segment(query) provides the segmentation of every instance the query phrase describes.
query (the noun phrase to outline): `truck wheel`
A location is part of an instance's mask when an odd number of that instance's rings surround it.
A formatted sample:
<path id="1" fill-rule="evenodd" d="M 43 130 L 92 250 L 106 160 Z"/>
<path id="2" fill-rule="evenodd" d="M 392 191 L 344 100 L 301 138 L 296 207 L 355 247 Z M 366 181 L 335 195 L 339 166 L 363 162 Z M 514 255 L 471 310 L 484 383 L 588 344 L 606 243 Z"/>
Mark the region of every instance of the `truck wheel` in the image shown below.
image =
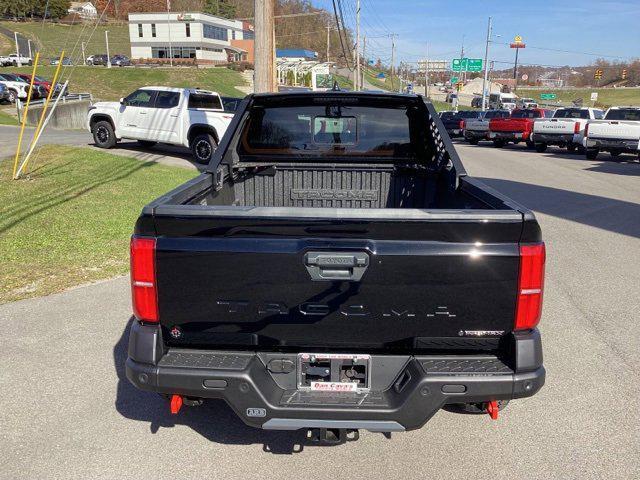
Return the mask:
<path id="1" fill-rule="evenodd" d="M 505 143 L 504 140 L 493 140 L 493 143 L 494 147 L 499 148 L 500 148 L 504 147 Z"/>
<path id="2" fill-rule="evenodd" d="M 526 144 L 527 148 L 532 149 L 536 148 L 535 147 L 535 143 L 534 142 L 530 140 L 526 140 Z"/>
<path id="3" fill-rule="evenodd" d="M 191 147 L 192 153 L 196 161 L 201 164 L 208 164 L 217 147 L 217 144 L 214 138 L 211 134 L 206 133 L 198 135 L 192 140 Z"/>
<path id="4" fill-rule="evenodd" d="M 612 150 L 608 153 L 610 153 L 611 157 L 616 158 L 621 154 L 621 152 L 617 150 Z"/>
<path id="5" fill-rule="evenodd" d="M 567 151 L 570 153 L 574 153 L 576 150 L 576 145 L 571 143 L 567 145 Z"/>
<path id="6" fill-rule="evenodd" d="M 461 404 L 456 404 L 450 405 L 451 410 L 461 413 L 474 414 L 486 414 L 486 403 L 463 403 Z M 498 400 L 498 410 L 501 411 L 509 404 L 509 400 Z"/>
<path id="7" fill-rule="evenodd" d="M 17 95 L 16 91 L 12 90 L 9 90 L 9 92 L 8 101 L 11 103 L 15 103 L 16 99 L 17 99 Z"/>
<path id="8" fill-rule="evenodd" d="M 157 144 L 158 143 L 154 141 L 144 140 L 137 140 L 138 143 L 141 147 L 150 148 Z"/>
<path id="9" fill-rule="evenodd" d="M 110 122 L 106 121 L 98 121 L 93 125 L 92 130 L 95 145 L 100 148 L 106 148 L 104 149 L 112 148 L 116 143 L 116 139 L 114 131 L 112 126 Z"/>
<path id="10" fill-rule="evenodd" d="M 597 157 L 599 153 L 599 150 L 597 149 L 587 149 L 585 153 L 587 159 L 591 160 L 595 160 Z"/>
<path id="11" fill-rule="evenodd" d="M 547 148 L 547 144 L 542 142 L 541 143 L 537 143 L 535 144 L 535 148 L 536 152 L 541 153 L 543 153 Z"/>
<path id="12" fill-rule="evenodd" d="M 478 139 L 474 138 L 468 140 L 468 143 L 472 145 L 478 145 L 479 141 Z"/>

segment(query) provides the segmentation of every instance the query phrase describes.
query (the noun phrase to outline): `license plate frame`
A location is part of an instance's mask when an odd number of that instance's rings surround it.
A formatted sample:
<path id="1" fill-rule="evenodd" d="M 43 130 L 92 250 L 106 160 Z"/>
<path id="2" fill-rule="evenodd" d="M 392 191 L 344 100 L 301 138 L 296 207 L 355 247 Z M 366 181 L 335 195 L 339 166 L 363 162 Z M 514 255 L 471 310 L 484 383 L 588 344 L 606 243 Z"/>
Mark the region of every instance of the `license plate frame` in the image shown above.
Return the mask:
<path id="1" fill-rule="evenodd" d="M 324 392 L 339 393 L 337 392 L 358 393 L 370 392 L 371 387 L 371 376 L 372 368 L 370 355 L 364 354 L 324 353 L 299 353 L 297 359 L 297 389 L 303 391 Z M 318 369 L 322 370 L 320 374 L 328 375 L 324 378 L 318 378 L 314 375 L 309 374 L 310 367 L 314 373 Z M 355 381 L 347 381 L 349 374 L 356 374 Z"/>

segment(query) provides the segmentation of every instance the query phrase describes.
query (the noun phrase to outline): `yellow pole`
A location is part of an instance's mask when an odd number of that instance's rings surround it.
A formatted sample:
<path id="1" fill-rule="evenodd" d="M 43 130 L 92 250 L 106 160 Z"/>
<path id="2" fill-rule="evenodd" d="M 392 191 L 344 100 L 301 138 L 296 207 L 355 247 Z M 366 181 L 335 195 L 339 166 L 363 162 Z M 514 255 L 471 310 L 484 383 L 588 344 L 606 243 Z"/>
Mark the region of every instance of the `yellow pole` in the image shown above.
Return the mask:
<path id="1" fill-rule="evenodd" d="M 49 91 L 39 120 L 36 129 L 35 133 L 32 139 L 30 145 L 30 149 L 38 137 L 38 136 L 42 127 L 42 124 L 55 88 L 61 67 L 63 63 L 64 53 L 62 50 L 59 60 L 53 79 L 51 83 L 51 87 Z"/>
<path id="2" fill-rule="evenodd" d="M 27 98 L 24 110 L 23 109 L 22 116 L 21 127 L 19 135 L 17 148 L 15 157 L 14 161 L 13 172 L 13 178 L 15 179 L 21 147 L 22 140 L 26 124 L 28 109 L 32 93 L 35 76 L 36 71 L 39 59 L 39 52 L 36 52 L 36 54 L 29 86 Z M 16 96 L 16 101 L 19 101 L 17 97 Z"/>

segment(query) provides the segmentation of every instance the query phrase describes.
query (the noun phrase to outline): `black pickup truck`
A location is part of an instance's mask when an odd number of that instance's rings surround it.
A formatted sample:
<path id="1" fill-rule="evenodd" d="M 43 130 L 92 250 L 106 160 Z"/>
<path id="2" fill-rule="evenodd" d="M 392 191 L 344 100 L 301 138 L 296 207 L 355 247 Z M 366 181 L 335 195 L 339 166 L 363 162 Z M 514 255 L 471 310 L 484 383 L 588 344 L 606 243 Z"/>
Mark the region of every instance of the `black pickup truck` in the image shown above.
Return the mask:
<path id="1" fill-rule="evenodd" d="M 435 110 L 418 95 L 334 92 L 250 95 L 242 102 L 207 171 L 144 207 L 131 241 L 134 320 L 130 333 L 127 377 L 137 388 L 165 395 L 173 413 L 209 398 L 224 399 L 246 424 L 264 429 L 285 430 L 307 429 L 325 439 L 341 438 L 358 429 L 385 432 L 419 429 L 443 406 L 492 415 L 493 419 L 509 400 L 534 395 L 544 384 L 541 340 L 537 327 L 541 312 L 545 251 L 538 224 L 532 212 L 467 175 Z"/>

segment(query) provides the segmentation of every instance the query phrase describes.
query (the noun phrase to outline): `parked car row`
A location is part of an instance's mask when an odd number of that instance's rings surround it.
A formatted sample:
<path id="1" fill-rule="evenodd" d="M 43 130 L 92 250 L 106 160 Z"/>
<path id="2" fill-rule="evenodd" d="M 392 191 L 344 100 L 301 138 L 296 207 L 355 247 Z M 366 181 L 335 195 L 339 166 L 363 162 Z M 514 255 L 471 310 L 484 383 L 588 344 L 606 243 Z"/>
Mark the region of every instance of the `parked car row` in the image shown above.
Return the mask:
<path id="1" fill-rule="evenodd" d="M 495 147 L 501 148 L 510 143 L 516 144 L 524 141 L 530 148 L 542 153 L 550 146 L 557 146 L 571 152 L 585 154 L 588 159 L 595 159 L 601 151 L 609 152 L 613 158 L 623 153 L 638 154 L 640 159 L 640 107 L 611 107 L 606 113 L 600 109 L 584 107 L 564 107 L 554 111 L 540 108 L 517 108 L 512 111 L 499 109 L 482 112 L 476 111 L 441 112 L 440 117 L 451 138 L 462 137 L 469 143 L 475 145 L 484 140 L 492 142 Z"/>
<path id="2" fill-rule="evenodd" d="M 105 54 L 97 54 L 88 56 L 85 61 L 86 65 L 95 66 L 107 66 L 109 62 L 109 57 Z M 112 56 L 110 61 L 112 66 L 117 66 L 121 67 L 126 66 L 130 66 L 131 64 L 130 58 L 128 56 L 121 54 L 117 54 Z"/>
<path id="3" fill-rule="evenodd" d="M 0 96 L 0 100 L 13 103 L 18 99 L 22 100 L 26 100 L 28 94 L 29 86 L 31 79 L 31 75 L 23 73 L 0 73 L 0 83 L 4 88 L 4 93 Z M 34 81 L 34 85 L 32 99 L 46 98 L 52 86 L 51 82 L 39 76 L 35 76 Z M 54 88 L 54 96 L 58 94 L 62 89 L 62 84 L 56 84 Z"/>
<path id="4" fill-rule="evenodd" d="M 0 66 L 18 66 L 18 64 L 23 65 L 32 65 L 33 61 L 30 57 L 16 54 L 11 54 L 7 56 L 0 56 Z"/>

